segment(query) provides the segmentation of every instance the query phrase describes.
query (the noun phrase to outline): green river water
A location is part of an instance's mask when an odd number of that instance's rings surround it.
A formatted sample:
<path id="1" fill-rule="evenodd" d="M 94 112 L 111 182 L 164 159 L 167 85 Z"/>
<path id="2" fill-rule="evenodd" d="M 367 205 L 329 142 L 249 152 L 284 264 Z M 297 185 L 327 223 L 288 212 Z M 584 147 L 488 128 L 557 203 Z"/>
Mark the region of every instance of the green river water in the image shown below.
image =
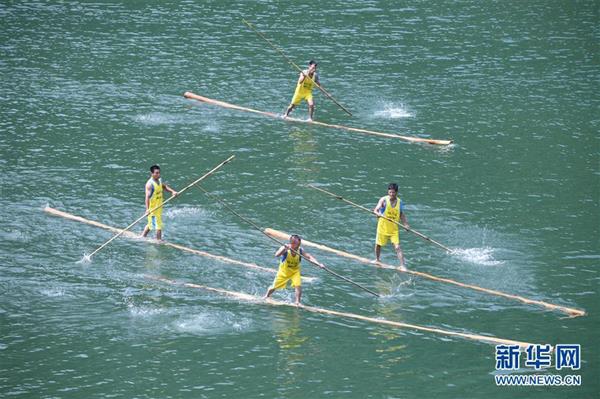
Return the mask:
<path id="1" fill-rule="evenodd" d="M 531 1 L 496 2 L 356 1 L 304 2 L 160 1 L 98 2 L 0 2 L 0 61 L 0 163 L 3 209 L 0 215 L 0 398 L 23 398 L 591 398 L 599 395 L 600 175 L 600 22 L 598 1 Z M 317 279 L 304 284 L 304 304 L 400 322 L 542 344 L 581 344 L 581 370 L 524 367 L 514 374 L 580 375 L 583 384 L 570 387 L 498 387 L 495 348 L 489 343 L 311 313 L 291 307 L 272 307 L 148 279 L 157 276 L 262 296 L 273 275 L 130 239 L 117 239 L 86 264 L 78 260 L 112 236 L 110 232 L 43 213 L 45 205 L 121 228 L 144 213 L 143 190 L 150 164 L 160 163 L 164 180 L 178 190 L 233 153 L 237 158 L 202 184 L 259 225 L 300 234 L 307 239 L 371 258 L 376 221 L 366 213 L 303 186 L 314 183 L 372 208 L 391 182 L 398 182 L 411 227 L 458 251 L 451 255 L 409 233 L 400 234 L 409 269 L 587 311 L 584 317 L 571 318 L 532 305 L 357 263 L 319 250 L 309 251 L 333 270 L 381 294 L 379 299 L 304 263 L 303 274 Z M 165 240 L 274 269 L 276 244 L 193 188 L 164 208 Z M 303 68 L 310 58 L 318 61 L 322 85 L 355 115 L 348 117 L 316 90 L 316 120 L 411 136 L 455 140 L 452 146 L 421 145 L 306 124 L 295 124 L 185 100 L 185 91 L 265 111 L 282 113 L 293 93 L 297 72 L 240 21 L 248 18 Z M 292 289 L 274 294 L 276 299 L 293 302 Z M 395 264 L 394 252 L 386 246 L 382 259 Z M 306 118 L 305 103 L 292 115 Z"/>

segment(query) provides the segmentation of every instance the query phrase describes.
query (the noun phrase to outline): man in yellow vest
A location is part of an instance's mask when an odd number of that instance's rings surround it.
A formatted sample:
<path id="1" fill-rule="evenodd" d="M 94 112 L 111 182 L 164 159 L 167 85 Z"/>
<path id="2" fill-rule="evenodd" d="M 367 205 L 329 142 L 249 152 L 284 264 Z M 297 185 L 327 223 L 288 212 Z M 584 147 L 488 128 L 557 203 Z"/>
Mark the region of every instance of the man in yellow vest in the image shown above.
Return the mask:
<path id="1" fill-rule="evenodd" d="M 295 304 L 299 306 L 302 292 L 301 285 L 301 263 L 302 257 L 317 264 L 320 268 L 325 266 L 319 263 L 316 259 L 301 248 L 301 238 L 297 235 L 291 235 L 288 244 L 282 246 L 275 252 L 275 256 L 280 258 L 280 262 L 278 271 L 273 283 L 268 289 L 265 298 L 269 298 L 276 289 L 286 288 L 288 281 L 291 281 L 291 285 L 295 288 Z"/>
<path id="2" fill-rule="evenodd" d="M 380 262 L 381 247 L 386 245 L 390 240 L 394 246 L 402 270 L 406 270 L 404 256 L 400 246 L 399 231 L 399 227 L 397 223 L 401 222 L 404 226 L 409 227 L 403 208 L 403 204 L 401 200 L 398 196 L 398 186 L 395 182 L 388 185 L 388 195 L 381 198 L 374 209 L 375 214 L 378 218 L 377 231 L 375 249 L 375 263 Z M 390 219 L 386 221 L 383 217 Z M 395 223 L 389 220 L 395 221 Z"/>
<path id="3" fill-rule="evenodd" d="M 160 168 L 157 164 L 150 167 L 151 176 L 145 186 L 145 204 L 146 212 L 155 208 L 163 204 L 163 190 L 170 192 L 172 196 L 176 196 L 178 192 L 174 190 L 166 184 L 162 182 L 160 171 Z M 146 237 L 150 230 L 156 230 L 156 240 L 162 240 L 162 205 L 160 208 L 155 210 L 148 214 L 148 222 L 141 236 Z"/>
<path id="4" fill-rule="evenodd" d="M 309 63 L 308 69 L 303 70 L 300 74 L 293 98 L 283 117 L 286 118 L 296 106 L 298 106 L 303 99 L 307 101 L 309 109 L 309 116 L 308 121 L 312 123 L 315 107 L 312 92 L 315 82 L 320 85 L 319 77 L 316 71 L 317 67 L 317 63 L 312 60 Z"/>

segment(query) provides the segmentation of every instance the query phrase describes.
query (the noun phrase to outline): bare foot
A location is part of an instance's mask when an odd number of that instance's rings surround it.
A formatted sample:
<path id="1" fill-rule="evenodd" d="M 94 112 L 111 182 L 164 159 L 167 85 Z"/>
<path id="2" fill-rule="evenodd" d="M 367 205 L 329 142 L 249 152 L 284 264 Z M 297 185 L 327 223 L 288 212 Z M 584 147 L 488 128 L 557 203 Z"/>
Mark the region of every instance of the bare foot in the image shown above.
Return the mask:
<path id="1" fill-rule="evenodd" d="M 399 266 L 400 270 L 404 272 L 408 270 L 405 266 L 406 265 L 402 264 Z"/>

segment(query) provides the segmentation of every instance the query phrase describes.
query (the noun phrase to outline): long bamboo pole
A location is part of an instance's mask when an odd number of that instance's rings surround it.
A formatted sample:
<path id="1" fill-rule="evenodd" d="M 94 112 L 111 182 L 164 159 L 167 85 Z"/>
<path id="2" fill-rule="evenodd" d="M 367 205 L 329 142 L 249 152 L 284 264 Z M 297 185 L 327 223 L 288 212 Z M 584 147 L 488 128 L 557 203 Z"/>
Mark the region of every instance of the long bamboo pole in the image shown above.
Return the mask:
<path id="1" fill-rule="evenodd" d="M 449 284 L 505 298 L 522 302 L 531 305 L 539 306 L 549 310 L 562 312 L 572 317 L 585 316 L 586 312 L 582 310 L 532 299 L 517 295 L 507 293 L 470 284 L 460 282 L 447 278 L 438 277 L 427 273 L 410 270 L 404 270 L 398 267 L 383 263 L 373 264 L 369 259 L 353 254 L 303 239 L 303 244 L 308 247 L 312 247 L 347 258 L 352 259 L 361 263 L 380 268 L 393 270 L 435 281 Z M 289 238 L 290 234 L 270 228 L 264 230 L 266 234 L 281 239 Z"/>
<path id="2" fill-rule="evenodd" d="M 148 239 L 143 242 L 174 248 L 181 251 L 216 260 L 222 262 L 252 269 L 267 273 L 273 274 L 277 273 L 277 269 L 260 266 L 254 263 L 244 262 L 221 255 L 217 255 L 204 251 L 192 248 L 164 240 L 158 240 Z M 111 226 L 92 220 L 88 219 L 47 206 L 44 209 L 45 212 L 51 215 L 86 224 L 116 233 L 122 230 L 122 229 Z M 132 239 L 139 239 L 139 235 L 127 230 L 122 236 Z M 315 277 L 302 276 L 303 281 L 311 282 L 315 280 Z"/>
<path id="3" fill-rule="evenodd" d="M 210 198 L 215 200 L 224 206 L 232 213 L 242 220 L 267 237 L 281 245 L 285 245 L 284 243 L 269 235 L 265 233 L 265 231 L 255 223 L 247 218 L 243 216 L 236 211 L 220 198 L 210 193 L 201 186 L 196 186 L 201 190 Z M 379 294 L 357 283 L 352 280 L 337 273 L 325 266 L 310 259 L 299 253 L 298 255 L 313 265 L 320 268 L 333 275 L 377 297 L 381 297 Z"/>
<path id="4" fill-rule="evenodd" d="M 91 253 L 85 256 L 86 258 L 91 260 L 92 256 L 93 256 L 105 247 L 114 240 L 130 229 L 145 217 L 146 217 L 153 212 L 161 208 L 176 197 L 172 196 L 161 204 L 153 208 L 148 210 L 141 216 L 135 220 L 126 227 L 112 237 L 107 241 L 101 245 Z M 233 155 L 228 158 L 220 163 L 202 176 L 191 183 L 178 192 L 177 198 L 187 190 L 200 182 L 206 178 L 214 173 L 223 166 L 232 160 L 236 156 Z"/>
<path id="5" fill-rule="evenodd" d="M 309 312 L 314 313 L 323 314 L 364 321 L 375 324 L 399 328 L 408 329 L 441 335 L 461 338 L 496 345 L 518 345 L 521 350 L 525 350 L 531 343 L 483 335 L 447 330 L 433 327 L 429 327 L 377 318 L 346 312 L 336 311 L 314 306 L 301 305 L 294 305 L 290 303 L 270 299 L 266 300 L 256 296 L 244 293 L 233 291 L 192 283 L 180 282 L 159 276 L 152 276 L 148 275 L 147 278 L 169 284 L 174 285 L 178 285 L 189 288 L 205 290 L 248 302 L 276 306 L 296 307 Z"/>
<path id="6" fill-rule="evenodd" d="M 389 218 L 382 215 L 377 215 L 371 210 L 363 206 L 353 202 L 343 197 L 333 193 L 321 188 L 315 186 L 311 184 L 308 184 L 307 187 L 311 188 L 318 191 L 322 192 L 332 197 L 342 201 L 351 205 L 357 208 L 365 211 L 369 213 L 373 216 L 382 218 L 395 224 L 407 231 L 412 233 L 416 235 L 424 240 L 429 242 L 441 248 L 450 253 L 454 252 L 453 250 L 436 241 L 425 235 L 413 229 L 408 227 L 401 223 L 395 220 Z"/>
<path id="7" fill-rule="evenodd" d="M 338 102 L 334 97 L 318 84 L 315 80 L 311 78 L 297 65 L 280 49 L 271 42 L 264 34 L 259 31 L 249 22 L 242 18 L 242 22 L 245 24 L 260 37 L 269 44 L 269 46 L 277 51 L 287 62 L 298 70 L 306 79 L 310 79 L 319 90 L 328 98 L 332 101 L 345 112 L 349 115 L 353 116 L 351 112 L 345 107 Z"/>
<path id="8" fill-rule="evenodd" d="M 407 136 L 364 129 L 351 127 L 347 126 L 316 121 L 308 122 L 304 120 L 289 117 L 284 119 L 279 115 L 272 112 L 262 111 L 229 103 L 222 101 L 213 99 L 196 94 L 188 91 L 183 94 L 184 97 L 198 101 L 222 107 L 261 115 L 291 123 L 295 123 L 310 124 L 325 127 L 380 137 L 399 139 L 406 142 L 415 143 L 423 143 L 435 145 L 448 145 L 452 144 L 453 140 L 430 139 L 418 137 Z"/>

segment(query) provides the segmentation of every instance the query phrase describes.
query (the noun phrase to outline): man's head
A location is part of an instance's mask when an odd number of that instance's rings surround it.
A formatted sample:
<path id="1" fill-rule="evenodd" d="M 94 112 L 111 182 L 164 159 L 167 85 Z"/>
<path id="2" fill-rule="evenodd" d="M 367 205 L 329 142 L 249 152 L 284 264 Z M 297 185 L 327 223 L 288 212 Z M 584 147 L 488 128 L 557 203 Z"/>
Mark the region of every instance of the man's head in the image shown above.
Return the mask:
<path id="1" fill-rule="evenodd" d="M 390 183 L 388 186 L 388 194 L 391 199 L 395 199 L 397 197 L 398 189 L 398 185 L 395 183 Z"/>
<path id="2" fill-rule="evenodd" d="M 160 177 L 160 167 L 157 165 L 152 165 L 150 168 L 151 175 L 153 179 L 158 180 Z"/>
<path id="3" fill-rule="evenodd" d="M 317 62 L 313 60 L 310 60 L 308 64 L 308 68 L 309 72 L 311 72 L 316 71 L 317 67 Z"/>
<path id="4" fill-rule="evenodd" d="M 294 250 L 298 250 L 298 247 L 299 249 L 301 242 L 301 237 L 295 234 L 293 235 L 291 235 L 289 240 L 291 249 Z"/>

